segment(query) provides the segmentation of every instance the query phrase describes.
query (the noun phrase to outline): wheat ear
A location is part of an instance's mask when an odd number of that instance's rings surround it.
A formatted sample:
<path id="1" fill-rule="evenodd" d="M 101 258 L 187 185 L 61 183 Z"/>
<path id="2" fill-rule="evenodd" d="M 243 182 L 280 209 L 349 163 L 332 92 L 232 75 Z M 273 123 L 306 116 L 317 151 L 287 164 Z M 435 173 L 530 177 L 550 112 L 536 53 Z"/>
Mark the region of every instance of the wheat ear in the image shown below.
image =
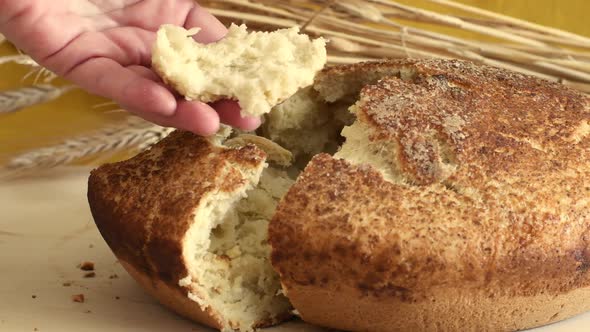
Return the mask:
<path id="1" fill-rule="evenodd" d="M 38 169 L 45 169 L 70 164 L 82 159 L 95 159 L 110 153 L 145 149 L 168 135 L 174 129 L 157 126 L 136 117 L 130 117 L 127 121 L 104 128 L 89 134 L 65 140 L 57 144 L 26 152 L 12 157 L 0 171 L 0 179 L 6 179 L 21 176 Z"/>
<path id="2" fill-rule="evenodd" d="M 40 85 L 33 85 L 11 90 L 0 91 L 0 114 L 14 112 L 39 104 L 51 101 L 60 97 L 74 88 L 74 86 L 68 86 L 58 87 L 53 85 L 44 84 Z"/>

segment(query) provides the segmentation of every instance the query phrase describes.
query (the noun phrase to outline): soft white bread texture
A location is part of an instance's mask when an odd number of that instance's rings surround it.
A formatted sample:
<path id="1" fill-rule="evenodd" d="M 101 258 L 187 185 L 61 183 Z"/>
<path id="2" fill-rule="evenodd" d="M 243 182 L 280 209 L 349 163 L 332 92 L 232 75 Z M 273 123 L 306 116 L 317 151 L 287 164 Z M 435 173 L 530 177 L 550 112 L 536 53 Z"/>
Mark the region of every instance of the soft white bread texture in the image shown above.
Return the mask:
<path id="1" fill-rule="evenodd" d="M 153 51 L 152 66 L 161 77 L 187 99 L 209 102 L 225 98 L 237 100 L 241 106 L 243 115 L 258 116 L 269 112 L 272 107 L 295 93 L 301 88 L 311 84 L 317 72 L 323 68 L 327 59 L 324 39 L 320 38 L 312 40 L 306 35 L 300 33 L 297 27 L 269 32 L 248 32 L 245 25 L 238 26 L 232 24 L 227 35 L 220 41 L 205 45 L 195 41 L 191 36 L 199 32 L 198 28 L 187 30 L 177 26 L 165 25 L 159 29 Z"/>
<path id="2" fill-rule="evenodd" d="M 590 310 L 590 98 L 560 85 L 495 68 L 477 66 L 469 62 L 436 60 L 400 60 L 324 68 L 310 88 L 303 89 L 265 116 L 264 127 L 258 132 L 276 143 L 251 134 L 208 139 L 177 131 L 147 152 L 120 164 L 106 165 L 93 172 L 89 184 L 89 200 L 94 219 L 108 244 L 134 277 L 161 302 L 189 318 L 216 328 L 245 330 L 277 323 L 289 316 L 292 305 L 306 322 L 338 330 L 369 331 L 511 331 L 547 324 Z"/>
<path id="3" fill-rule="evenodd" d="M 350 104 L 344 103 L 327 104 L 311 86 L 299 91 L 284 102 L 274 107 L 272 112 L 267 115 L 260 131 L 264 136 L 292 152 L 294 158 L 305 163 L 313 156 L 322 152 L 336 152 L 340 143 L 339 138 L 343 126 L 350 124 L 354 121 L 354 117 L 347 109 Z"/>

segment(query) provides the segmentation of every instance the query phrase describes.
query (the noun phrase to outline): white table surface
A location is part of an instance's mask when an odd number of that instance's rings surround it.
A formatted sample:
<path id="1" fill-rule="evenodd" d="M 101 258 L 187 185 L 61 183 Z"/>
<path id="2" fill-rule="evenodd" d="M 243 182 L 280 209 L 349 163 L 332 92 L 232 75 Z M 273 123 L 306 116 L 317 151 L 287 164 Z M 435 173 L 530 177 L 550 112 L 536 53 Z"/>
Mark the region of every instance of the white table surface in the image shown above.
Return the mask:
<path id="1" fill-rule="evenodd" d="M 140 287 L 126 274 L 102 239 L 92 220 L 86 200 L 86 182 L 89 170 L 82 168 L 54 170 L 33 178 L 0 183 L 0 331 L 83 331 L 211 331 L 177 316 L 143 293 Z M 590 332 L 590 312 L 556 324 L 533 330 L 537 332 Z M 300 322 L 292 322 L 266 331 L 322 331 Z M 82 260 L 95 262 L 96 278 L 84 278 L 77 266 Z M 85 303 L 76 303 L 71 300 L 71 295 L 85 294 Z M 119 277 L 114 279 L 108 277 L 114 274 Z M 68 287 L 62 285 L 68 282 L 72 284 Z"/>

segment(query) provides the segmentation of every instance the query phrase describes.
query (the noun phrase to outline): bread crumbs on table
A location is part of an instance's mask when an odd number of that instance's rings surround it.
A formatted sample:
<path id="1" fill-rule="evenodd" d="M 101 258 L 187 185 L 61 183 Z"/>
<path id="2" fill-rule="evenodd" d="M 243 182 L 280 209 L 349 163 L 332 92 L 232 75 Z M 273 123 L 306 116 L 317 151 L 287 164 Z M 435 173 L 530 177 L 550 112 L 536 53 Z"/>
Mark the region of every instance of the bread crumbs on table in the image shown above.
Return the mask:
<path id="1" fill-rule="evenodd" d="M 89 273 L 85 273 L 83 277 L 86 278 L 93 278 L 97 275 L 96 274 L 95 272 L 87 272 Z"/>
<path id="2" fill-rule="evenodd" d="M 36 295 L 32 295 L 32 298 L 35 299 L 38 297 Z"/>
<path id="3" fill-rule="evenodd" d="M 109 276 L 109 279 L 115 279 L 119 278 L 117 274 L 113 274 Z"/>
<path id="4" fill-rule="evenodd" d="M 61 284 L 63 285 L 61 286 L 66 287 L 70 287 L 71 286 L 71 282 L 65 282 Z"/>
<path id="5" fill-rule="evenodd" d="M 121 298 L 119 296 L 115 296 L 115 299 L 118 300 Z"/>
<path id="6" fill-rule="evenodd" d="M 93 271 L 95 267 L 93 262 L 87 261 L 85 261 L 78 265 L 78 268 L 84 271 Z"/>
<path id="7" fill-rule="evenodd" d="M 85 299 L 84 294 L 77 294 L 72 296 L 71 298 L 73 302 L 82 303 L 86 300 Z"/>

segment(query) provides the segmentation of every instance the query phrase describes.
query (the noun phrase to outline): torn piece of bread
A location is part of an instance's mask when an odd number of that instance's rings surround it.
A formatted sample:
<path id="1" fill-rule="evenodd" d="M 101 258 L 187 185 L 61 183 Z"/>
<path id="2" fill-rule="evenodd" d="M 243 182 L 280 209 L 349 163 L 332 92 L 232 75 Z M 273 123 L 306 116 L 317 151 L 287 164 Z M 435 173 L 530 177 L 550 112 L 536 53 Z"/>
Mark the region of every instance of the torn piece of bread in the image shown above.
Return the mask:
<path id="1" fill-rule="evenodd" d="M 226 98 L 237 100 L 241 106 L 243 115 L 258 116 L 269 112 L 273 106 L 288 98 L 301 88 L 311 84 L 317 72 L 323 68 L 327 60 L 325 40 L 321 38 L 312 40 L 306 35 L 300 34 L 298 27 L 283 29 L 272 32 L 248 32 L 245 25 L 238 26 L 232 24 L 227 35 L 222 40 L 206 45 L 196 42 L 191 36 L 198 33 L 198 28 L 187 30 L 180 27 L 169 25 L 162 26 L 157 34 L 157 39 L 153 48 L 152 66 L 165 82 L 174 88 L 187 99 L 208 102 Z"/>

